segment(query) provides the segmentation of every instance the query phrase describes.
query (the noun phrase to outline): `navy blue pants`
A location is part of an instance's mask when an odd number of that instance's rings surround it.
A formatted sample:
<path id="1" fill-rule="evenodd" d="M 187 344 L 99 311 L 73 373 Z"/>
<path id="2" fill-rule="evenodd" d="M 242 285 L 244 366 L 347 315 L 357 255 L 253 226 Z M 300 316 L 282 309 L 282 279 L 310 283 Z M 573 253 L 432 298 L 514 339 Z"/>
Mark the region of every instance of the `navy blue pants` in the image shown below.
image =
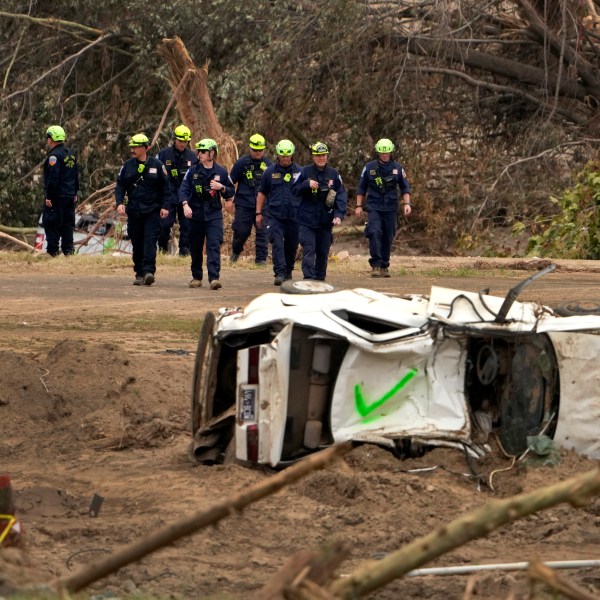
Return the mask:
<path id="1" fill-rule="evenodd" d="M 45 230 L 47 245 L 47 253 L 53 256 L 59 255 L 59 246 L 64 255 L 70 255 L 74 253 L 73 233 L 75 222 L 75 206 L 74 199 L 71 197 L 51 201 L 54 206 L 50 207 L 44 206 L 42 218 L 42 223 Z"/>
<path id="2" fill-rule="evenodd" d="M 262 228 L 256 228 L 255 219 L 256 208 L 238 207 L 236 205 L 234 219 L 232 225 L 233 236 L 232 245 L 232 252 L 235 254 L 241 254 L 244 248 L 244 245 L 250 236 L 253 226 L 255 229 L 256 236 L 255 245 L 255 261 L 266 261 L 268 254 L 268 242 L 267 215 L 263 216 Z"/>
<path id="3" fill-rule="evenodd" d="M 137 277 L 141 277 L 147 273 L 156 273 L 156 265 L 157 241 L 161 228 L 159 211 L 146 214 L 138 215 L 128 215 L 127 231 L 131 241 L 133 249 L 133 267 Z"/>
<path id="4" fill-rule="evenodd" d="M 368 220 L 365 231 L 365 236 L 369 241 L 369 245 L 370 257 L 369 262 L 372 267 L 388 268 L 390 264 L 390 256 L 392 243 L 395 237 L 397 221 L 397 216 L 395 211 L 379 211 L 371 209 L 368 212 Z"/>
<path id="5" fill-rule="evenodd" d="M 164 251 L 168 251 L 168 247 L 172 228 L 176 220 L 179 222 L 179 254 L 186 257 L 190 253 L 189 230 L 189 221 L 184 215 L 182 204 L 177 204 L 175 207 L 171 208 L 168 216 L 161 220 L 161 232 L 159 236 L 158 243 L 159 248 Z"/>
<path id="6" fill-rule="evenodd" d="M 206 243 L 207 267 L 208 277 L 209 281 L 218 280 L 220 276 L 221 260 L 221 253 L 220 248 L 223 241 L 223 223 L 222 219 L 208 221 L 189 219 L 190 228 L 189 232 L 190 238 L 191 270 L 193 279 L 203 280 L 203 249 L 205 241 Z"/>
<path id="7" fill-rule="evenodd" d="M 304 225 L 299 225 L 299 241 L 302 248 L 302 269 L 304 278 L 325 281 L 329 252 L 333 239 L 332 231 L 330 227 L 311 228 Z"/>
<path id="8" fill-rule="evenodd" d="M 269 215 L 269 237 L 272 248 L 273 269 L 275 276 L 279 276 L 291 278 L 298 247 L 299 239 L 299 227 L 297 222 L 293 219 L 279 219 Z"/>

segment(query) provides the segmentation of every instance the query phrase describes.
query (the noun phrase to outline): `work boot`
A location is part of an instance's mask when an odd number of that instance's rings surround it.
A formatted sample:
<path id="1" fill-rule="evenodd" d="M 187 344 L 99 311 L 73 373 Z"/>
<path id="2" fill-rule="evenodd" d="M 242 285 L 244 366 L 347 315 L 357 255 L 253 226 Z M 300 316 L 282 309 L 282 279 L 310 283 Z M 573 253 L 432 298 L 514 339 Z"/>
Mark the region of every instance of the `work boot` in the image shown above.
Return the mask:
<path id="1" fill-rule="evenodd" d="M 390 268 L 381 268 L 380 273 L 381 273 L 380 276 L 386 278 L 392 277 L 391 276 L 389 269 Z"/>
<path id="2" fill-rule="evenodd" d="M 265 267 L 267 266 L 267 264 L 266 260 L 255 260 L 255 264 L 256 266 Z"/>
<path id="3" fill-rule="evenodd" d="M 222 288 L 222 285 L 218 279 L 217 279 L 210 281 L 210 286 L 211 290 L 217 290 Z"/>
<path id="4" fill-rule="evenodd" d="M 189 282 L 188 287 L 193 288 L 198 288 L 202 287 L 202 281 L 198 279 L 193 279 Z"/>
<path id="5" fill-rule="evenodd" d="M 144 285 L 144 278 L 141 276 L 136 276 L 133 282 L 133 285 L 137 286 L 141 286 Z"/>
<path id="6" fill-rule="evenodd" d="M 282 284 L 286 279 L 287 278 L 283 275 L 277 275 L 276 277 L 275 275 L 274 284 L 276 286 L 281 286 Z"/>
<path id="7" fill-rule="evenodd" d="M 233 252 L 230 256 L 230 263 L 234 263 L 238 261 L 240 255 L 237 253 Z"/>
<path id="8" fill-rule="evenodd" d="M 144 285 L 149 286 L 150 286 L 155 282 L 155 278 L 154 274 L 150 273 L 146 273 L 145 275 L 144 273 L 143 281 Z"/>
<path id="9" fill-rule="evenodd" d="M 381 268 L 379 267 L 372 267 L 370 275 L 373 278 L 378 278 L 382 277 L 381 270 Z"/>

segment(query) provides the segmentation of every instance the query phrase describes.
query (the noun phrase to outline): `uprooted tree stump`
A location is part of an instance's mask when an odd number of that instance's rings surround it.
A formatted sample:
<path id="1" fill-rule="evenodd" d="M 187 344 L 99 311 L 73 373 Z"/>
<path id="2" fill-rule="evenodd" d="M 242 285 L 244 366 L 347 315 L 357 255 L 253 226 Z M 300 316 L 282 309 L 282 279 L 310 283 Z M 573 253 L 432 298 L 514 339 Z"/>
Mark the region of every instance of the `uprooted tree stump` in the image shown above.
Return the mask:
<path id="1" fill-rule="evenodd" d="M 158 51 L 168 64 L 170 71 L 170 81 L 176 97 L 177 109 L 182 120 L 192 131 L 193 139 L 197 140 L 208 137 L 216 140 L 219 146 L 218 161 L 230 170 L 238 155 L 237 148 L 232 137 L 224 132 L 217 118 L 207 85 L 208 69 L 208 62 L 201 69 L 195 65 L 182 41 L 179 37 L 163 39 Z M 185 77 L 183 85 L 179 85 Z"/>

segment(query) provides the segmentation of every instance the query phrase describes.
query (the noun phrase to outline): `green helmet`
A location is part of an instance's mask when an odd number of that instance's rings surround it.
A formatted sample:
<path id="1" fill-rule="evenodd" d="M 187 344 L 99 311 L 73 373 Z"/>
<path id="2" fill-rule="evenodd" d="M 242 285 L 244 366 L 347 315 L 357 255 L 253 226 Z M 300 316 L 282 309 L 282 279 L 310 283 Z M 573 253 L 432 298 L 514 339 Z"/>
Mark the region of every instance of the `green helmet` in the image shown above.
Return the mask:
<path id="1" fill-rule="evenodd" d="M 310 148 L 312 156 L 313 155 L 325 155 L 329 154 L 329 149 L 327 145 L 325 143 L 321 142 L 315 142 Z"/>
<path id="2" fill-rule="evenodd" d="M 395 151 L 395 147 L 392 141 L 385 138 L 381 138 L 375 145 L 375 149 L 377 153 L 391 153 Z"/>
<path id="3" fill-rule="evenodd" d="M 264 150 L 266 147 L 266 141 L 264 137 L 257 133 L 252 135 L 249 139 L 249 145 L 251 149 L 258 150 Z"/>
<path id="4" fill-rule="evenodd" d="M 293 155 L 295 151 L 295 146 L 290 140 L 284 139 L 278 142 L 275 149 L 277 155 L 282 156 L 289 156 Z"/>
<path id="5" fill-rule="evenodd" d="M 218 153 L 218 146 L 216 141 L 210 138 L 204 138 L 199 141 L 195 146 L 196 150 L 214 150 L 216 155 Z"/>
<path id="6" fill-rule="evenodd" d="M 189 128 L 182 124 L 175 128 L 173 132 L 176 139 L 187 142 L 191 140 L 191 132 Z"/>
<path id="7" fill-rule="evenodd" d="M 65 141 L 66 137 L 66 133 L 62 127 L 57 125 L 52 125 L 47 129 L 46 133 L 46 137 L 51 138 L 55 142 Z"/>
<path id="8" fill-rule="evenodd" d="M 149 139 L 144 133 L 140 133 L 132 136 L 129 142 L 128 147 L 139 147 L 144 146 L 149 147 Z"/>

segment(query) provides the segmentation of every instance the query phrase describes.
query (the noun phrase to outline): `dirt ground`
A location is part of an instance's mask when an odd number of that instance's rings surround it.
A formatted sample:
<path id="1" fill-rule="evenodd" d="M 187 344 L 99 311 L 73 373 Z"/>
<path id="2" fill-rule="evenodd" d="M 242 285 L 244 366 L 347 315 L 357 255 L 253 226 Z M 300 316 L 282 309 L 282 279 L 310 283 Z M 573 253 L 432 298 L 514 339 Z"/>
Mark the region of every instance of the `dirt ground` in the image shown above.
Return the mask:
<path id="1" fill-rule="evenodd" d="M 0 597 L 14 585 L 49 582 L 65 576 L 164 525 L 208 507 L 236 491 L 268 478 L 274 472 L 233 465 L 209 467 L 192 464 L 187 456 L 190 433 L 190 395 L 196 336 L 205 312 L 224 306 L 242 306 L 259 293 L 274 291 L 271 272 L 243 264 L 223 268 L 223 290 L 188 289 L 189 269 L 181 260 L 159 265 L 156 284 L 151 288 L 131 286 L 130 264 L 97 270 L 63 258 L 16 263 L 0 260 L 0 471 L 10 475 L 16 494 L 16 512 L 25 529 L 23 549 L 0 549 Z M 166 598 L 246 598 L 258 591 L 293 553 L 339 540 L 350 546 L 352 554 L 339 571 L 348 574 L 364 561 L 380 557 L 489 501 L 557 482 L 597 466 L 597 462 L 563 451 L 558 467 L 520 466 L 493 474 L 493 490 L 467 477 L 470 469 L 459 450 L 437 449 L 416 460 L 400 461 L 381 448 L 366 445 L 354 448 L 339 464 L 312 475 L 210 529 L 188 537 L 92 585 L 86 592 L 98 599 L 142 594 Z M 434 565 L 600 558 L 600 498 L 583 508 L 560 506 L 525 519 L 441 557 Z M 539 264 L 534 261 L 394 257 L 392 279 L 370 280 L 365 256 L 351 273 L 333 263 L 328 280 L 337 287 L 367 287 L 395 293 L 427 293 L 432 284 L 502 295 Z M 495 572 L 470 576 L 406 577 L 373 594 L 371 598 L 523 598 L 530 592 L 526 577 L 520 572 Z M 599 299 L 600 263 L 559 261 L 559 270 L 540 279 L 524 290 L 521 298 L 556 306 L 567 301 L 592 302 Z M 561 576 L 600 596 L 600 569 L 562 570 Z M 509 467 L 511 462 L 498 455 L 473 465 L 487 483 L 493 470 Z M 90 516 L 88 510 L 94 493 L 105 498 L 97 517 Z M 534 598 L 551 598 L 547 588 L 536 586 Z M 417 474 L 404 471 L 427 466 L 445 467 Z M 192 322 L 191 330 L 175 328 L 178 322 Z"/>

